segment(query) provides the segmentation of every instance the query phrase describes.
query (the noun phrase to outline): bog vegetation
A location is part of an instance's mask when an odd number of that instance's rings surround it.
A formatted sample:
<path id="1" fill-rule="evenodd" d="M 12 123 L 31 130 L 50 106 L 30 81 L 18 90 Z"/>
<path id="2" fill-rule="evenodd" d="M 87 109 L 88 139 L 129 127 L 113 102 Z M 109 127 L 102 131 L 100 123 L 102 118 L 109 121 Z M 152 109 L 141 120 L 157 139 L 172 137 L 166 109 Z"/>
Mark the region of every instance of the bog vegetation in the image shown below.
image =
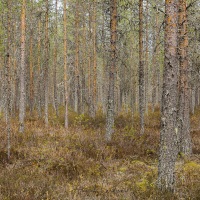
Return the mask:
<path id="1" fill-rule="evenodd" d="M 0 0 L 0 159 L 0 200 L 59 200 L 98 199 L 107 200 L 124 199 L 129 200 L 152 199 L 200 199 L 200 125 L 199 121 L 200 113 L 200 58 L 199 54 L 200 40 L 200 3 L 196 0 L 61 0 Z"/>
<path id="2" fill-rule="evenodd" d="M 18 120 L 12 119 L 12 142 L 11 157 L 9 161 L 7 160 L 6 143 L 5 124 L 1 118 L 0 130 L 1 134 L 0 169 L 0 199 L 20 200 L 51 199 L 72 199 L 76 200 L 89 199 L 108 199 L 115 200 L 124 199 L 128 200 L 151 199 L 199 199 L 200 193 L 200 131 L 199 126 L 200 108 L 191 117 L 192 127 L 193 149 L 194 155 L 189 159 L 185 158 L 184 155 L 179 155 L 176 165 L 176 190 L 174 194 L 160 193 L 156 188 L 158 161 L 158 154 L 160 123 L 160 113 L 158 107 L 155 112 L 145 116 L 145 135 L 139 135 L 139 117 L 136 113 L 133 120 L 129 113 L 123 112 L 116 118 L 115 129 L 115 133 L 111 142 L 107 143 L 104 136 L 105 117 L 99 110 L 95 119 L 91 118 L 86 115 L 78 115 L 70 110 L 69 115 L 69 120 L 70 128 L 66 131 L 64 127 L 64 117 L 56 117 L 52 109 L 49 118 L 50 126 L 46 129 L 43 121 L 37 118 L 37 114 L 28 115 L 25 124 L 27 128 L 23 135 L 18 133 Z M 60 108 L 61 116 L 64 116 L 63 108 Z M 131 125 L 134 119 L 134 126 Z"/>

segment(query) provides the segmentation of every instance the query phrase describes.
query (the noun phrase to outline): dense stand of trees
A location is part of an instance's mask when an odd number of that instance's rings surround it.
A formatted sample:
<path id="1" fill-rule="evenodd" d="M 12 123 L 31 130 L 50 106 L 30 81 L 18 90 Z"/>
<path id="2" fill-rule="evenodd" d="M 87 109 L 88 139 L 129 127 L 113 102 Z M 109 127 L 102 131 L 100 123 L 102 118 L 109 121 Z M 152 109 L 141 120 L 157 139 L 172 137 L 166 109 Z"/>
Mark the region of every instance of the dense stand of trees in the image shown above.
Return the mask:
<path id="1" fill-rule="evenodd" d="M 134 114 L 139 112 L 140 118 L 140 134 L 144 134 L 145 126 L 144 115 L 149 113 L 149 108 L 154 112 L 156 106 L 161 107 L 161 133 L 158 178 L 158 187 L 162 190 L 174 191 L 174 169 L 177 156 L 180 152 L 189 156 L 192 152 L 189 112 L 194 112 L 195 107 L 200 104 L 199 69 L 200 60 L 199 55 L 200 36 L 199 15 L 200 6 L 198 1 L 192 0 L 151 1 L 145 0 L 113 0 L 107 1 L 87 0 L 3 0 L 0 3 L 0 107 L 0 111 L 5 113 L 7 128 L 8 150 L 8 157 L 10 157 L 10 124 L 11 117 L 19 115 L 19 132 L 23 133 L 26 129 L 25 124 L 26 113 L 30 112 L 31 116 L 36 111 L 39 118 L 44 118 L 45 126 L 48 127 L 49 121 L 49 106 L 53 106 L 56 116 L 60 116 L 59 107 L 65 106 L 65 128 L 68 129 L 68 110 L 70 109 L 80 114 L 85 113 L 95 118 L 96 114 L 101 111 L 107 116 L 106 125 L 106 140 L 110 141 L 114 132 L 114 117 L 122 112 Z"/>

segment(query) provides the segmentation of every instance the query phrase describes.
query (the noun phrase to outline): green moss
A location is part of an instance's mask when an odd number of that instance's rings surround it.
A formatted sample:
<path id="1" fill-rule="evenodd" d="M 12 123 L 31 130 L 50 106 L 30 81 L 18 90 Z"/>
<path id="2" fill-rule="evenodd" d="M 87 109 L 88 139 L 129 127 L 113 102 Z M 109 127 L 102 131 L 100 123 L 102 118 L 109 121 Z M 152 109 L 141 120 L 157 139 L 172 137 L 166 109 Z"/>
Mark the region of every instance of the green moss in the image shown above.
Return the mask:
<path id="1" fill-rule="evenodd" d="M 118 169 L 120 170 L 119 171 L 124 173 L 125 172 L 127 171 L 127 167 L 122 167 Z"/>
<path id="2" fill-rule="evenodd" d="M 138 160 L 135 160 L 130 163 L 140 165 L 146 166 L 147 165 L 143 162 Z"/>
<path id="3" fill-rule="evenodd" d="M 144 180 L 143 178 L 140 182 L 136 182 L 136 186 L 142 191 L 145 192 L 146 191 L 149 184 L 148 185 L 148 180 L 144 178 Z"/>
<path id="4" fill-rule="evenodd" d="M 195 171 L 193 170 L 198 171 L 200 172 L 200 164 L 197 163 L 193 161 L 189 162 L 184 165 L 184 171 L 187 171 L 185 172 L 190 171 Z"/>

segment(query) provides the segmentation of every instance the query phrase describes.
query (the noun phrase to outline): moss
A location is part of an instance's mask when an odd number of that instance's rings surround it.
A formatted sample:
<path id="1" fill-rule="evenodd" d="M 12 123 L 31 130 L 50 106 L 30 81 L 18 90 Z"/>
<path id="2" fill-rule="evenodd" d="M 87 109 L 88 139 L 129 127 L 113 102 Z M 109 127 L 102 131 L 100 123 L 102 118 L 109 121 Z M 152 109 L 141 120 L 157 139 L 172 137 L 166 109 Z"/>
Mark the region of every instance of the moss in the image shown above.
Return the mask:
<path id="1" fill-rule="evenodd" d="M 148 180 L 146 180 L 145 178 L 143 179 L 139 182 L 136 182 L 136 186 L 141 190 L 144 192 L 146 192 L 147 188 L 149 184 L 148 185 Z"/>
<path id="2" fill-rule="evenodd" d="M 119 171 L 123 173 L 127 171 L 127 167 L 122 167 L 118 169 L 120 170 Z"/>
<path id="3" fill-rule="evenodd" d="M 130 163 L 135 164 L 146 165 L 144 162 L 137 160 L 135 160 Z"/>
<path id="4" fill-rule="evenodd" d="M 185 172 L 190 171 L 199 171 L 200 173 L 200 164 L 197 163 L 193 161 L 189 162 L 184 165 L 184 171 L 187 171 Z"/>

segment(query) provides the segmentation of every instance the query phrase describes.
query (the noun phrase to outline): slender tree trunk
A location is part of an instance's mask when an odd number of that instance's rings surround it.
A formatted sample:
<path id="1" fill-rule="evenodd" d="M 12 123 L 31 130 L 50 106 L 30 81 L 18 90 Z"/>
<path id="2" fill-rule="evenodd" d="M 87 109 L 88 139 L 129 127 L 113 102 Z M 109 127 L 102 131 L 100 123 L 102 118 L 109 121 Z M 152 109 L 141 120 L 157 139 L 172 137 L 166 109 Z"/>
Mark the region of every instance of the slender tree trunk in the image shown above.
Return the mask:
<path id="1" fill-rule="evenodd" d="M 198 88 L 198 81 L 196 81 L 196 85 L 194 90 L 195 92 L 194 96 L 195 94 L 195 100 L 194 107 L 197 108 L 198 104 L 198 98 L 199 94 L 197 93 L 199 93 Z"/>
<path id="2" fill-rule="evenodd" d="M 5 107 L 6 120 L 7 138 L 7 154 L 8 160 L 10 159 L 10 155 L 11 143 L 10 139 L 11 131 L 11 123 L 10 119 L 11 115 L 11 89 L 10 70 L 11 54 L 10 56 L 11 50 L 11 18 L 10 14 L 11 12 L 11 4 L 10 0 L 8 0 L 7 3 L 7 42 L 6 49 L 5 66 L 5 102 L 6 100 Z"/>
<path id="3" fill-rule="evenodd" d="M 175 178 L 174 173 L 175 168 L 175 164 L 177 157 L 177 135 L 178 131 L 177 126 L 177 99 L 178 67 L 177 51 L 178 21 L 178 5 L 177 0 L 165 0 L 165 14 L 166 12 L 165 21 L 165 57 L 164 66 L 163 89 L 162 98 L 161 121 L 160 148 L 159 160 L 158 173 L 158 188 L 162 191 L 174 191 Z"/>
<path id="4" fill-rule="evenodd" d="M 48 100 L 49 102 L 48 92 L 49 88 L 48 87 L 49 81 L 47 80 L 49 80 L 48 76 L 49 60 L 49 46 L 48 25 L 49 21 L 48 17 L 49 13 L 49 9 L 48 0 L 46 0 L 46 5 L 45 22 L 45 61 L 44 78 L 45 94 L 45 126 L 48 127 Z"/>
<path id="5" fill-rule="evenodd" d="M 107 79 L 106 70 L 107 72 L 106 65 L 106 52 L 105 54 L 106 49 L 105 38 L 106 38 L 105 23 L 105 3 L 103 3 L 102 6 L 102 24 L 103 22 L 102 27 L 102 49 L 103 47 L 102 52 L 103 50 L 102 55 L 103 53 L 102 58 L 102 63 L 103 61 L 102 65 L 103 71 L 102 88 L 102 90 L 103 94 L 102 92 L 103 98 L 102 96 L 103 102 L 102 101 L 103 105 L 103 113 L 106 113 L 106 109 L 107 93 Z"/>
<path id="6" fill-rule="evenodd" d="M 10 72 L 10 54 L 9 52 L 10 50 L 8 46 L 7 51 L 7 52 L 5 60 L 5 82 L 6 80 L 5 87 L 6 85 L 5 96 L 6 103 L 5 107 L 6 119 L 7 139 L 7 155 L 9 161 L 10 157 L 11 141 L 10 135 L 11 137 L 11 119 L 10 121 L 11 115 L 11 89 Z M 6 38 L 8 39 L 7 43 L 9 43 L 10 37 Z M 9 23 L 8 24 L 9 26 Z"/>
<path id="7" fill-rule="evenodd" d="M 188 63 L 188 46 L 187 25 L 186 4 L 186 0 L 179 0 L 179 49 L 178 47 L 179 53 L 179 65 L 180 69 L 179 84 L 179 99 L 178 118 L 180 146 L 179 151 L 185 154 L 186 155 L 190 155 L 192 151 L 191 139 L 190 132 L 190 123 L 189 108 L 190 104 L 189 100 L 190 98 L 189 91 L 188 76 L 189 72 Z"/>
<path id="8" fill-rule="evenodd" d="M 30 37 L 30 47 L 29 58 L 30 74 L 30 114 L 32 115 L 33 110 L 34 94 L 34 89 L 33 74 L 33 30 L 31 30 Z"/>
<path id="9" fill-rule="evenodd" d="M 68 85 L 67 80 L 68 82 L 67 75 L 67 22 L 66 9 L 67 9 L 66 5 L 67 1 L 65 0 L 64 1 L 64 12 L 63 10 L 64 14 L 64 78 L 65 94 L 65 128 L 68 129 Z"/>
<path id="10" fill-rule="evenodd" d="M 120 80 L 119 73 L 116 69 L 116 88 L 115 97 L 117 100 L 115 103 L 116 106 L 115 107 L 116 112 L 119 113 L 121 110 L 120 93 Z"/>
<path id="11" fill-rule="evenodd" d="M 13 80 L 14 84 L 14 88 L 13 91 L 14 89 L 13 94 L 14 92 L 13 96 L 14 94 L 13 101 L 13 116 L 16 116 L 17 107 L 18 103 L 18 80 L 17 65 L 16 50 L 16 43 L 14 43 L 13 52 L 13 58 L 14 74 L 13 72 L 14 76 Z M 16 37 L 16 24 L 12 25 L 14 26 L 14 40 L 15 42 L 17 38 Z"/>
<path id="12" fill-rule="evenodd" d="M 109 83 L 108 102 L 107 112 L 106 125 L 106 137 L 107 141 L 110 141 L 113 133 L 114 133 L 114 95 L 115 83 L 116 65 L 116 51 L 117 33 L 117 0 L 111 0 L 110 3 L 111 14 L 110 18 L 111 20 L 110 24 L 111 40 L 110 39 L 111 45 L 111 53 L 110 57 L 111 57 L 109 73 Z"/>
<path id="13" fill-rule="evenodd" d="M 92 92 L 93 96 L 93 101 L 92 99 L 93 105 L 93 110 L 92 117 L 95 117 L 96 116 L 97 104 L 97 64 L 96 47 L 96 0 L 94 0 L 93 5 L 93 30 L 92 34 L 93 42 L 93 94 Z"/>
<path id="14" fill-rule="evenodd" d="M 92 68 L 93 64 L 93 55 L 92 40 L 93 42 L 92 35 L 92 18 L 93 20 L 92 15 L 90 10 L 89 13 L 89 17 L 88 15 L 89 19 L 89 45 L 88 43 L 89 48 L 89 52 L 88 67 L 88 99 L 89 107 L 88 105 L 89 115 L 92 117 L 94 117 L 94 111 L 93 94 L 93 86 L 92 82 L 93 78 L 93 66 Z"/>
<path id="15" fill-rule="evenodd" d="M 25 37 L 26 19 L 25 11 L 26 7 L 26 0 L 23 0 L 22 4 L 21 19 L 21 62 L 20 79 L 20 95 L 19 112 L 19 132 L 23 133 L 24 131 L 24 127 L 25 109 L 25 74 Z"/>
<path id="16" fill-rule="evenodd" d="M 34 104 L 34 77 L 33 64 L 34 66 L 33 59 L 33 45 L 34 35 L 33 31 L 34 31 L 33 27 L 33 23 L 31 18 L 30 25 L 30 30 L 29 47 L 29 105 L 30 115 L 32 115 Z M 31 8 L 30 9 L 30 15 L 34 14 L 33 13 L 33 0 L 30 0 L 29 4 Z"/>
<path id="17" fill-rule="evenodd" d="M 137 73 L 135 69 L 133 67 L 132 71 L 133 69 L 133 73 L 132 77 L 133 75 L 132 81 L 132 85 L 131 83 L 132 89 L 131 88 L 132 94 L 131 102 L 132 100 L 131 106 L 132 110 L 131 108 L 132 112 L 132 127 L 134 124 L 134 114 L 136 110 L 135 106 L 136 108 L 136 94 L 137 94 L 136 90 L 137 86 L 137 83 L 136 78 L 137 80 L 136 76 L 137 77 L 136 75 Z"/>
<path id="18" fill-rule="evenodd" d="M 55 13 L 56 11 L 55 27 L 54 45 L 54 61 L 53 76 L 53 85 L 54 91 L 53 89 L 54 93 L 54 104 L 56 115 L 57 117 L 58 115 L 58 99 L 57 94 L 58 96 L 57 91 L 57 57 L 58 41 L 57 37 L 58 31 L 58 0 L 56 0 Z"/>
<path id="19" fill-rule="evenodd" d="M 157 87 L 158 87 L 156 79 L 157 81 L 158 79 L 158 75 L 159 65 L 157 61 L 158 60 L 157 56 L 158 58 L 159 42 L 159 31 L 158 16 L 159 12 L 158 14 L 158 9 L 157 7 L 156 14 L 155 24 L 156 23 L 154 38 L 155 36 L 154 41 L 154 48 L 152 62 L 153 69 L 152 72 L 153 73 L 152 78 L 152 110 L 154 113 L 155 109 L 155 108 L 157 96 L 159 96 Z"/>
<path id="20" fill-rule="evenodd" d="M 86 19 L 86 13 L 87 13 L 86 9 L 86 5 L 84 5 L 84 14 L 83 31 L 83 64 L 82 73 L 83 71 L 82 77 L 83 85 L 82 83 L 83 87 L 82 86 L 83 90 L 83 94 L 82 92 L 83 97 L 82 108 L 83 108 L 82 113 L 85 113 L 85 101 L 87 101 L 86 98 L 87 100 L 86 94 L 87 96 L 86 87 L 87 89 L 86 84 L 86 75 L 87 71 L 86 69 L 88 68 L 87 61 L 88 63 L 87 50 L 88 50 L 87 47 L 87 33 L 86 28 L 87 24 Z"/>
<path id="21" fill-rule="evenodd" d="M 39 18 L 38 21 L 38 40 L 37 49 L 38 53 L 37 58 L 37 95 L 38 107 L 37 105 L 38 110 L 38 114 L 40 118 L 42 117 L 41 108 L 41 93 L 40 95 L 41 89 L 41 66 L 40 68 L 41 62 L 41 56 L 40 58 L 41 52 L 41 16 L 37 17 Z"/>
<path id="22" fill-rule="evenodd" d="M 191 89 L 191 110 L 192 114 L 194 114 L 195 108 L 195 86 L 192 86 Z"/>
<path id="23" fill-rule="evenodd" d="M 148 85 L 149 87 L 149 60 L 148 62 L 149 58 L 149 35 L 148 28 L 149 30 L 148 22 L 149 24 L 148 16 L 149 12 L 148 11 L 149 2 L 150 1 L 146 0 L 146 41 L 145 56 L 145 73 L 146 71 L 145 76 L 145 104 L 146 110 L 145 108 L 147 115 L 148 113 L 148 101 L 149 89 Z"/>
<path id="24" fill-rule="evenodd" d="M 140 133 L 143 134 L 144 132 L 144 111 L 145 107 L 144 103 L 145 97 L 144 89 L 145 85 L 144 78 L 144 61 L 143 44 L 143 31 L 144 33 L 143 26 L 143 0 L 139 0 L 139 105 L 140 123 Z"/>
<path id="25" fill-rule="evenodd" d="M 80 76 L 79 71 L 79 2 L 80 1 L 76 0 L 76 8 L 75 25 L 76 30 L 75 41 L 75 47 L 76 45 L 75 50 L 75 85 L 74 83 L 75 89 L 74 104 L 75 108 L 75 112 L 79 113 L 80 109 L 79 111 L 80 98 L 79 93 L 80 95 L 79 81 L 79 77 L 80 79 L 79 74 Z"/>

